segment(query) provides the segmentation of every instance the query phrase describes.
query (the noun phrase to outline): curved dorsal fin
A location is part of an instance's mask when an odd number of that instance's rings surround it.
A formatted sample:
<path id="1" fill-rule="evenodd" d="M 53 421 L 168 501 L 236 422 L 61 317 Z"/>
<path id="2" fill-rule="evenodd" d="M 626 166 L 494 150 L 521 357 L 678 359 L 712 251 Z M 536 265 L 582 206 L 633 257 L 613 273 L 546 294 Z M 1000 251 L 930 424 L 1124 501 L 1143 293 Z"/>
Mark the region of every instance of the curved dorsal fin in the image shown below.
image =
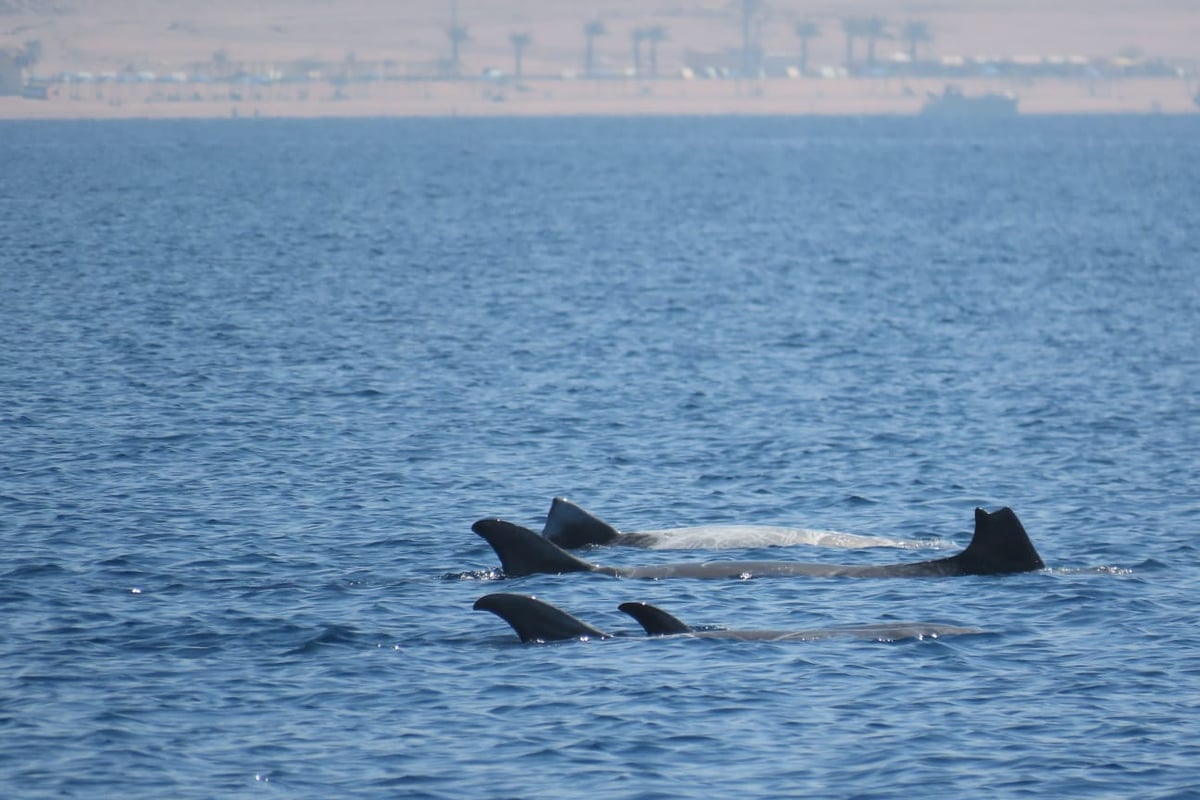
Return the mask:
<path id="1" fill-rule="evenodd" d="M 499 519 L 481 519 L 472 524 L 472 530 L 488 542 L 500 558 L 503 572 L 510 577 L 541 573 L 554 574 L 597 570 L 596 566 L 577 558 L 527 528 Z"/>
<path id="2" fill-rule="evenodd" d="M 692 632 L 692 628 L 667 612 L 655 606 L 641 602 L 627 602 L 618 606 L 619 610 L 633 617 L 645 630 L 648 635 L 665 635 L 687 633 Z"/>
<path id="3" fill-rule="evenodd" d="M 594 628 L 569 614 L 534 597 L 503 593 L 496 593 L 480 597 L 473 605 L 474 610 L 485 610 L 497 615 L 506 621 L 518 635 L 522 642 L 546 642 L 573 639 L 596 638 L 609 638 L 609 634 Z"/>
<path id="4" fill-rule="evenodd" d="M 592 545 L 603 545 L 611 543 L 617 539 L 619 532 L 615 528 L 571 501 L 561 497 L 554 497 L 548 513 L 542 535 L 560 547 L 574 549 Z"/>
<path id="5" fill-rule="evenodd" d="M 973 537 L 967 548 L 955 556 L 951 557 L 963 574 L 976 574 L 981 575 L 1025 572 L 1043 569 L 1045 565 L 1032 543 L 1017 515 L 1008 507 L 1004 507 L 990 513 L 981 508 L 975 509 L 975 528 Z"/>

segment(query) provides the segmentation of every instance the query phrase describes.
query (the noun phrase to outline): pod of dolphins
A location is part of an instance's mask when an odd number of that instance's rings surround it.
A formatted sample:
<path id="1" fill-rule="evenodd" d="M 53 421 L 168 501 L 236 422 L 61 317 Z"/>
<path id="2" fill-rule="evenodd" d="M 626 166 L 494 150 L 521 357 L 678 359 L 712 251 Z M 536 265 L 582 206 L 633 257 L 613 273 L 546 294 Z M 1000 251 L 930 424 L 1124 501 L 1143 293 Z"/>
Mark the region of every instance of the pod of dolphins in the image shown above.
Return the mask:
<path id="1" fill-rule="evenodd" d="M 671 547 L 671 531 L 624 534 L 578 506 L 562 498 L 555 498 L 542 534 L 498 518 L 479 519 L 471 529 L 488 542 L 499 557 L 503 577 L 584 572 L 634 579 L 694 578 L 701 579 L 741 579 L 771 577 L 830 577 L 863 578 L 984 576 L 1031 572 L 1045 567 L 1016 514 L 1007 506 L 991 512 L 976 508 L 974 535 L 966 548 L 954 555 L 929 560 L 882 565 L 845 565 L 776 560 L 683 562 L 640 567 L 609 567 L 587 561 L 568 552 L 568 548 L 622 545 L 641 547 Z M 885 641 L 980 633 L 979 629 L 924 623 L 887 623 L 792 631 L 751 631 L 693 628 L 663 610 L 644 603 L 622 603 L 618 609 L 634 618 L 648 635 L 749 640 L 808 640 L 846 637 Z M 498 615 L 513 628 L 523 643 L 613 638 L 608 634 L 539 599 L 521 595 L 497 593 L 478 598 L 473 608 Z M 851 537 L 832 540 L 843 547 L 869 546 L 869 537 L 810 530 L 818 542 L 821 536 Z M 786 532 L 786 542 L 798 541 L 796 530 L 774 529 Z M 755 528 L 752 540 L 761 543 L 764 530 Z M 883 544 L 893 544 L 892 540 L 877 540 Z"/>

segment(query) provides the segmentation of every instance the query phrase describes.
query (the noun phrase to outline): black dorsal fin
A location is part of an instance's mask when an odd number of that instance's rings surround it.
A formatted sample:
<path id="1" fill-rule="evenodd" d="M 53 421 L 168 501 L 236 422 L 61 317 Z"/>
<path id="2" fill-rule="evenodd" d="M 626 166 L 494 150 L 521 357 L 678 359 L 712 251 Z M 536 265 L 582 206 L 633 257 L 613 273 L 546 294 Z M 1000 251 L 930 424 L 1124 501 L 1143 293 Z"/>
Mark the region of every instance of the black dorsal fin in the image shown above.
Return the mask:
<path id="1" fill-rule="evenodd" d="M 559 546 L 568 549 L 574 549 L 592 545 L 603 545 L 613 543 L 620 534 L 615 528 L 571 501 L 561 497 L 554 497 L 548 513 L 542 535 Z"/>
<path id="2" fill-rule="evenodd" d="M 634 618 L 645 630 L 648 635 L 662 635 L 679 634 L 692 632 L 692 628 L 664 610 L 649 604 L 641 602 L 627 602 L 618 606 L 619 610 Z"/>
<path id="3" fill-rule="evenodd" d="M 982 508 L 975 509 L 975 529 L 973 537 L 967 548 L 952 558 L 963 574 L 977 574 L 981 575 L 1025 572 L 1043 569 L 1045 565 L 1028 536 L 1017 515 L 1009 507 L 1004 507 L 990 514 Z"/>
<path id="4" fill-rule="evenodd" d="M 473 524 L 472 530 L 487 541 L 499 556 L 504 574 L 511 577 L 542 573 L 554 574 L 596 570 L 595 566 L 572 555 L 527 528 L 499 519 L 481 519 Z"/>
<path id="5" fill-rule="evenodd" d="M 473 605 L 474 610 L 488 611 L 504 619 L 518 635 L 522 642 L 547 642 L 574 639 L 609 638 L 609 635 L 587 624 L 567 613 L 534 597 L 503 593 L 496 593 L 482 596 Z"/>

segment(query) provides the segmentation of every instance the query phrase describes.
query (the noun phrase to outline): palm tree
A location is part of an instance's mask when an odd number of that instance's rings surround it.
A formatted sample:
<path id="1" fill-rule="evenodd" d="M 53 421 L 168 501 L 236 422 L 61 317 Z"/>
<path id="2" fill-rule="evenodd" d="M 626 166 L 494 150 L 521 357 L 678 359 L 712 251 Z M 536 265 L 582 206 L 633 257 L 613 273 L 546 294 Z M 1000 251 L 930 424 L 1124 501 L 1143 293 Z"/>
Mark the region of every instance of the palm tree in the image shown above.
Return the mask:
<path id="1" fill-rule="evenodd" d="M 43 48 L 41 40 L 27 40 L 24 45 L 17 53 L 14 60 L 18 69 L 32 68 L 40 60 Z"/>
<path id="2" fill-rule="evenodd" d="M 594 73 L 594 39 L 607 34 L 607 30 L 603 21 L 598 19 L 585 24 L 583 29 L 586 39 L 585 68 L 585 74 L 591 77 Z"/>
<path id="3" fill-rule="evenodd" d="M 646 37 L 646 29 L 642 28 L 635 28 L 631 33 L 633 45 L 634 69 L 634 75 L 640 77 L 642 73 L 641 62 L 641 43 Z"/>
<path id="4" fill-rule="evenodd" d="M 450 41 L 451 47 L 451 57 L 450 64 L 453 75 L 458 76 L 460 73 L 460 45 L 471 40 L 466 26 L 453 21 L 447 29 L 447 35 Z"/>
<path id="5" fill-rule="evenodd" d="M 761 61 L 759 49 L 755 41 L 754 28 L 755 17 L 763 6 L 763 0 L 741 0 L 742 18 L 742 71 L 743 77 L 748 77 L 761 67 Z"/>
<path id="6" fill-rule="evenodd" d="M 819 27 L 816 23 L 806 20 L 795 23 L 794 31 L 801 41 L 800 70 L 802 75 L 807 74 L 808 66 L 808 48 L 810 40 L 819 36 L 821 32 Z"/>
<path id="7" fill-rule="evenodd" d="M 652 78 L 657 78 L 657 45 L 661 42 L 667 39 L 667 32 L 665 27 L 660 25 L 656 25 L 644 30 L 645 39 L 649 42 L 650 52 L 650 70 Z"/>
<path id="8" fill-rule="evenodd" d="M 514 50 L 514 73 L 515 79 L 519 82 L 522 78 L 522 61 L 525 48 L 531 44 L 532 40 L 531 35 L 527 32 L 516 32 L 509 35 L 509 38 Z"/>
<path id="9" fill-rule="evenodd" d="M 901 35 L 908 43 L 908 52 L 910 64 L 916 65 L 918 45 L 931 42 L 932 37 L 926 22 L 909 20 L 902 28 Z"/>
<path id="10" fill-rule="evenodd" d="M 846 58 L 845 56 L 846 69 L 848 73 L 853 70 L 854 54 L 854 42 L 856 38 L 863 35 L 865 27 L 863 19 L 853 18 L 846 18 L 842 20 L 842 30 L 846 38 Z"/>
<path id="11" fill-rule="evenodd" d="M 211 57 L 212 71 L 212 76 L 218 79 L 227 79 L 233 74 L 233 66 L 228 51 L 223 47 L 213 52 Z"/>
<path id="12" fill-rule="evenodd" d="M 875 53 L 876 42 L 881 39 L 887 39 L 891 38 L 887 31 L 886 21 L 882 18 L 878 17 L 872 17 L 862 21 L 862 35 L 868 40 L 868 67 L 873 68 L 876 62 Z"/>

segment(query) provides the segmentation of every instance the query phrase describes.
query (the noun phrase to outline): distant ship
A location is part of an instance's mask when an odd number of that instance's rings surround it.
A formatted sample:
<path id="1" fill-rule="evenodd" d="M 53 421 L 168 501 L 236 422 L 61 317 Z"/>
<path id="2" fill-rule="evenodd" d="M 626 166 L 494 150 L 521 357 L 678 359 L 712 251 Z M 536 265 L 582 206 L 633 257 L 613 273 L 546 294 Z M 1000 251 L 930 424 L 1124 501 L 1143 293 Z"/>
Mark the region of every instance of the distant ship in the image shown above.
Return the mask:
<path id="1" fill-rule="evenodd" d="M 930 92 L 928 97 L 921 110 L 921 115 L 939 117 L 980 117 L 993 118 L 1017 116 L 1018 99 L 1010 93 L 992 93 L 969 97 L 965 95 L 959 87 L 947 86 L 940 95 Z"/>

